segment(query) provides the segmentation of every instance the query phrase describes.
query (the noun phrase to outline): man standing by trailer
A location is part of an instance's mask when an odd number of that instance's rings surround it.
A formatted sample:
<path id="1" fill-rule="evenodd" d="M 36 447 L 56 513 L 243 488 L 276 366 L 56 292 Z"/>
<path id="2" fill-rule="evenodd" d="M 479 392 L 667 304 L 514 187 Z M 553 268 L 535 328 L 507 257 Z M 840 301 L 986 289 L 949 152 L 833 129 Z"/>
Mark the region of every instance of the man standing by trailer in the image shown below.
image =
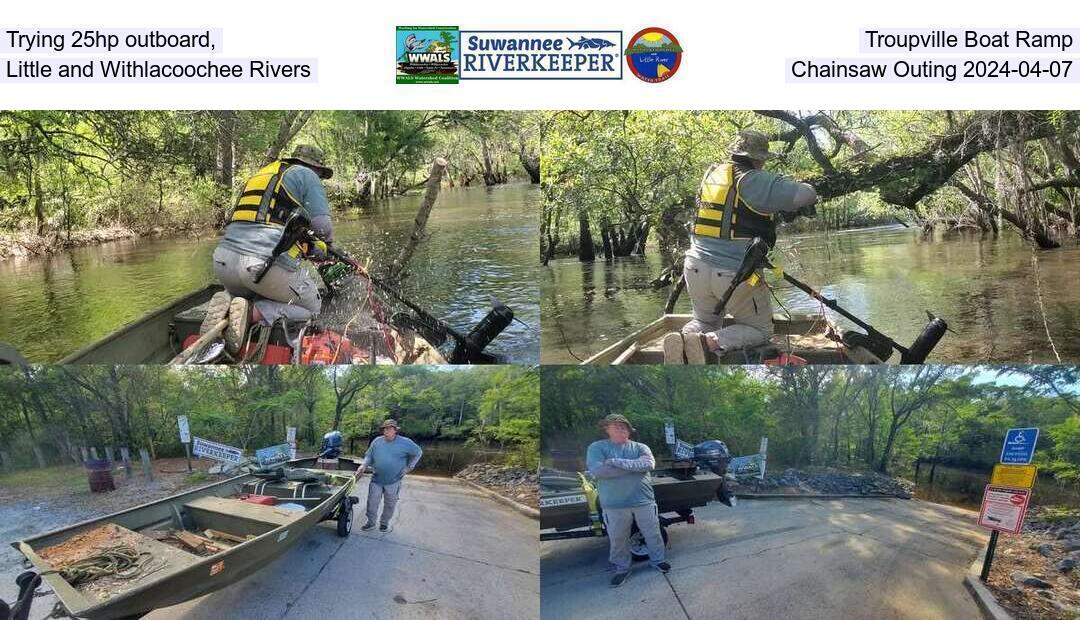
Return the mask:
<path id="1" fill-rule="evenodd" d="M 616 571 L 609 584 L 614 588 L 623 584 L 629 575 L 632 558 L 630 544 L 632 526 L 636 522 L 648 548 L 650 564 L 662 573 L 667 573 L 671 567 L 665 560 L 665 548 L 661 532 L 657 507 L 652 487 L 649 472 L 655 468 L 655 460 L 648 445 L 630 440 L 630 434 L 635 430 L 625 416 L 612 414 L 601 420 L 600 425 L 609 438 L 593 442 L 587 449 L 587 469 L 596 478 L 600 505 L 610 544 L 609 560 Z"/>
<path id="2" fill-rule="evenodd" d="M 690 247 L 686 253 L 683 272 L 694 318 L 680 331 L 667 334 L 664 340 L 665 364 L 704 364 L 706 349 L 720 354 L 766 343 L 773 333 L 771 299 L 762 275 L 742 283 L 735 290 L 724 309 L 717 313 L 717 306 L 740 266 L 749 243 L 755 237 L 761 237 L 771 248 L 776 242 L 776 218 L 791 219 L 799 215 L 810 217 L 816 214 L 817 193 L 811 185 L 791 180 L 762 168 L 773 155 L 768 150 L 769 138 L 758 131 L 741 130 L 730 148 L 728 161 L 711 167 L 704 176 L 698 197 L 696 217 L 691 224 Z M 723 326 L 724 313 L 734 318 L 733 325 Z"/>
<path id="3" fill-rule="evenodd" d="M 375 469 L 368 488 L 366 515 L 367 522 L 360 528 L 365 531 L 374 529 L 378 517 L 379 532 L 387 532 L 395 509 L 401 486 L 403 477 L 414 469 L 422 456 L 422 449 L 409 438 L 398 435 L 399 426 L 395 420 L 387 419 L 381 425 L 382 435 L 372 440 L 358 470 L 362 472 L 367 467 L 372 465 Z M 380 500 L 383 504 L 381 517 L 379 513 Z"/>

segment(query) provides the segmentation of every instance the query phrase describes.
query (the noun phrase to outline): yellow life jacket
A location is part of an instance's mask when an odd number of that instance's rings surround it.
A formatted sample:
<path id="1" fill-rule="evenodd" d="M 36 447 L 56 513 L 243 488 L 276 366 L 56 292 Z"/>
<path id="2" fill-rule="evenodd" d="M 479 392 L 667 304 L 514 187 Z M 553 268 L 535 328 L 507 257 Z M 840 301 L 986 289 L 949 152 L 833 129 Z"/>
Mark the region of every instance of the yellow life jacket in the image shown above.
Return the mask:
<path id="1" fill-rule="evenodd" d="M 283 183 L 283 176 L 287 169 L 294 164 L 278 160 L 265 166 L 248 179 L 238 199 L 231 217 L 232 222 L 242 221 L 283 226 L 289 217 L 296 209 L 301 208 L 301 204 L 288 192 Z"/>
<path id="2" fill-rule="evenodd" d="M 302 207 L 301 203 L 287 191 L 283 182 L 284 173 L 294 164 L 281 160 L 277 160 L 263 167 L 247 180 L 234 208 L 230 222 L 252 222 L 283 227 L 290 216 Z M 307 243 L 296 243 L 289 249 L 288 254 L 294 258 L 308 254 L 309 250 Z M 325 244 L 316 240 L 316 245 L 325 252 Z"/>
<path id="3" fill-rule="evenodd" d="M 771 246 L 775 244 L 776 236 L 776 227 L 774 217 L 770 214 L 758 212 L 743 200 L 739 191 L 739 184 L 747 171 L 739 169 L 732 161 L 721 164 L 715 164 L 708 169 L 703 178 L 697 201 L 697 211 L 692 230 L 693 235 L 718 239 L 750 239 L 759 236 Z"/>

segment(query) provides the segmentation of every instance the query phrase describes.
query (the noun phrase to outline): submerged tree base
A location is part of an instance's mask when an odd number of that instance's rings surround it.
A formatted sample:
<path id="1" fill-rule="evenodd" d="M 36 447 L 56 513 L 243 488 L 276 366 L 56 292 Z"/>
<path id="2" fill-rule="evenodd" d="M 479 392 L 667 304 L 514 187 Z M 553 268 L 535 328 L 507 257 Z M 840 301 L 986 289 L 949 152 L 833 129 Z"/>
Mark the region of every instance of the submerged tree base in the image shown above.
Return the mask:
<path id="1" fill-rule="evenodd" d="M 0 234 L 0 259 L 40 256 L 62 251 L 74 247 L 93 245 L 119 240 L 136 238 L 144 235 L 124 226 L 111 226 L 73 231 L 68 235 L 53 233 L 42 235 L 26 232 Z M 159 232 L 149 234 L 163 234 Z"/>

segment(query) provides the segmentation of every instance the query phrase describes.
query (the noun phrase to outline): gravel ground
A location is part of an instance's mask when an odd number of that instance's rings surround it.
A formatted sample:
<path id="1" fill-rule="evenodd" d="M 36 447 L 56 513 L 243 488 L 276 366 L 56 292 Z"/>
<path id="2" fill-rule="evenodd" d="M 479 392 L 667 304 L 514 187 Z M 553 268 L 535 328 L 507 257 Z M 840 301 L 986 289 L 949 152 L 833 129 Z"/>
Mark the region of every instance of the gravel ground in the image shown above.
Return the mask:
<path id="1" fill-rule="evenodd" d="M 539 504 L 539 481 L 537 473 L 520 467 L 511 467 L 482 463 L 469 465 L 455 476 L 478 484 L 525 505 L 537 508 Z"/>
<path id="2" fill-rule="evenodd" d="M 827 468 L 817 468 L 809 470 L 789 469 L 778 472 L 769 472 L 764 480 L 752 479 L 740 479 L 731 489 L 736 493 L 821 494 L 854 495 L 887 495 L 905 499 L 911 499 L 915 485 L 910 481 L 893 478 L 874 472 L 848 472 Z"/>
<path id="3" fill-rule="evenodd" d="M 1052 508 L 1034 509 L 1026 519 L 1020 536 L 1000 535 L 988 583 L 1001 604 L 1018 620 L 1073 620 L 1080 617 L 1080 510 L 1072 510 L 1070 515 Z"/>
<path id="4" fill-rule="evenodd" d="M 90 493 L 84 469 L 74 466 L 54 467 L 43 470 L 27 470 L 0 476 L 0 599 L 12 602 L 18 591 L 14 581 L 16 576 L 24 570 L 23 557 L 10 543 L 169 496 L 184 489 L 211 483 L 216 477 L 192 476 L 187 472 L 185 458 L 154 460 L 154 481 L 148 481 L 139 474 L 140 468 L 136 465 L 134 479 L 127 480 L 121 466 L 114 473 L 117 490 L 105 493 Z M 32 609 L 31 618 L 45 618 L 57 600 L 45 585 L 41 589 Z M 206 460 L 192 460 L 193 469 L 203 473 L 213 462 Z"/>

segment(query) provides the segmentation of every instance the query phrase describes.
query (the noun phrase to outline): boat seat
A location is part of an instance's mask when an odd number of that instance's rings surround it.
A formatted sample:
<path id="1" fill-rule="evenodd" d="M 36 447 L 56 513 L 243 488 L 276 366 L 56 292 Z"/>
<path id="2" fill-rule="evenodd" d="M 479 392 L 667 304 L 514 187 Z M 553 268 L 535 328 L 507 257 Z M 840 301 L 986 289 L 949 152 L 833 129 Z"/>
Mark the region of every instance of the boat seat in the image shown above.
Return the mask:
<path id="1" fill-rule="evenodd" d="M 249 534 L 259 535 L 283 525 L 287 525 L 302 518 L 307 513 L 300 511 L 291 511 L 273 506 L 256 504 L 237 499 L 212 496 L 206 496 L 195 499 L 183 505 L 198 530 L 211 528 L 242 536 Z"/>

